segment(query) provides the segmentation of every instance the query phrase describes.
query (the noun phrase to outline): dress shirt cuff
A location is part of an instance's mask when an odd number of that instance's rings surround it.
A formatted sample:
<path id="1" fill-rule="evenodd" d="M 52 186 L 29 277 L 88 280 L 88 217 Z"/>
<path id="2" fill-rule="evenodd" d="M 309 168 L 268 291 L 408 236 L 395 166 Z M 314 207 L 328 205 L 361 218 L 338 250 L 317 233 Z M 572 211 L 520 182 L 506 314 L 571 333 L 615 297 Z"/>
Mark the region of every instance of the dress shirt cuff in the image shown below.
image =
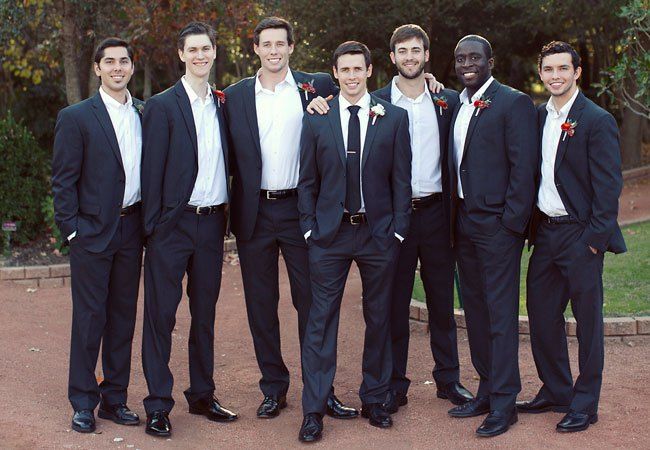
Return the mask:
<path id="1" fill-rule="evenodd" d="M 306 240 L 311 236 L 312 230 L 308 230 L 304 235 L 304 239 Z"/>
<path id="2" fill-rule="evenodd" d="M 67 238 L 68 243 L 69 242 L 76 236 L 77 232 L 76 230 L 70 234 Z"/>
<path id="3" fill-rule="evenodd" d="M 400 235 L 398 233 L 394 233 L 395 237 L 400 241 L 400 243 L 404 241 L 404 238 Z"/>

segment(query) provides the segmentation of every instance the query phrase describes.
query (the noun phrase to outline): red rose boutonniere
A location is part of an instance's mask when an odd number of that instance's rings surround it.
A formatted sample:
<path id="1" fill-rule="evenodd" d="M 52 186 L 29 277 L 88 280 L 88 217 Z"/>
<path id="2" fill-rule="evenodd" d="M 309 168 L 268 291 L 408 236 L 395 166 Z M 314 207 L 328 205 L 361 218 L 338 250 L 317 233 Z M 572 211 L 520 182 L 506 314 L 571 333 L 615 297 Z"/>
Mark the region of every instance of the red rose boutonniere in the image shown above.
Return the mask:
<path id="1" fill-rule="evenodd" d="M 216 89 L 213 90 L 213 95 L 214 95 L 217 101 L 217 106 L 221 108 L 221 104 L 225 104 L 226 100 L 226 96 L 224 92 L 220 90 Z"/>
<path id="2" fill-rule="evenodd" d="M 577 126 L 578 122 L 571 119 L 568 119 L 566 122 L 561 124 L 561 129 L 563 133 L 562 141 L 564 141 L 565 140 L 567 135 L 571 138 L 575 133 L 575 129 Z"/>
<path id="3" fill-rule="evenodd" d="M 442 117 L 443 112 L 441 111 L 448 109 L 448 105 L 447 100 L 445 96 L 434 96 L 433 99 L 434 103 L 438 106 L 439 106 L 439 112 Z"/>
<path id="4" fill-rule="evenodd" d="M 479 99 L 474 101 L 473 105 L 476 109 L 475 117 L 476 116 L 478 116 L 480 111 L 489 107 L 491 103 L 491 99 L 484 98 L 482 95 Z"/>
<path id="5" fill-rule="evenodd" d="M 303 92 L 305 97 L 305 100 L 308 100 L 308 94 L 311 93 L 315 95 L 316 91 L 313 85 L 314 81 L 314 80 L 309 81 L 311 82 L 305 82 L 298 84 L 298 90 L 299 92 Z"/>

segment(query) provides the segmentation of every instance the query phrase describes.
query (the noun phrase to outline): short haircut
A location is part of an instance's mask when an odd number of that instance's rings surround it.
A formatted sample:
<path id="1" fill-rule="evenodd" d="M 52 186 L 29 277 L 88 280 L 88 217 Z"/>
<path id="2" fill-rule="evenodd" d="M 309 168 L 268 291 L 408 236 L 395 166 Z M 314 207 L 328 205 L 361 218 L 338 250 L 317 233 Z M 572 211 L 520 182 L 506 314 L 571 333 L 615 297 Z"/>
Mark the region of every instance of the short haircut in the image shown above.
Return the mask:
<path id="1" fill-rule="evenodd" d="M 216 33 L 213 27 L 207 23 L 201 22 L 190 22 L 180 31 L 178 36 L 177 43 L 177 49 L 183 51 L 185 43 L 187 37 L 193 35 L 207 35 L 213 47 L 216 47 Z"/>
<path id="2" fill-rule="evenodd" d="M 477 35 L 467 35 L 460 39 L 457 44 L 456 48 L 462 43 L 468 41 L 479 42 L 483 47 L 485 55 L 487 59 L 491 59 L 493 57 L 493 53 L 491 45 L 489 41 L 485 38 L 481 36 Z"/>
<path id="3" fill-rule="evenodd" d="M 362 43 L 355 41 L 346 41 L 338 46 L 333 55 L 332 64 L 335 67 L 337 67 L 337 62 L 340 56 L 347 54 L 362 54 L 364 57 L 366 68 L 371 65 L 371 55 L 370 51 L 366 45 Z"/>
<path id="4" fill-rule="evenodd" d="M 581 64 L 581 59 L 579 55 L 575 49 L 569 44 L 565 42 L 561 41 L 553 41 L 543 46 L 538 58 L 538 68 L 541 69 L 542 63 L 543 58 L 548 55 L 564 53 L 569 53 L 571 56 L 572 63 L 574 70 L 578 68 Z"/>
<path id="5" fill-rule="evenodd" d="M 394 30 L 390 40 L 390 48 L 392 52 L 395 52 L 396 45 L 411 39 L 416 38 L 421 40 L 425 51 L 429 51 L 430 42 L 429 38 L 425 31 L 419 26 L 415 24 L 406 24 L 399 27 Z"/>
<path id="6" fill-rule="evenodd" d="M 290 46 L 294 44 L 293 28 L 291 24 L 286 20 L 282 18 L 278 17 L 267 17 L 258 23 L 254 30 L 254 37 L 253 35 L 254 44 L 259 46 L 260 39 L 260 35 L 263 30 L 270 29 L 285 29 L 287 34 L 287 41 Z"/>
<path id="7" fill-rule="evenodd" d="M 112 47 L 124 47 L 127 51 L 129 59 L 133 62 L 133 56 L 134 52 L 129 43 L 122 39 L 115 37 L 110 37 L 101 41 L 96 48 L 94 55 L 94 62 L 99 65 L 99 63 L 104 56 L 106 49 Z"/>

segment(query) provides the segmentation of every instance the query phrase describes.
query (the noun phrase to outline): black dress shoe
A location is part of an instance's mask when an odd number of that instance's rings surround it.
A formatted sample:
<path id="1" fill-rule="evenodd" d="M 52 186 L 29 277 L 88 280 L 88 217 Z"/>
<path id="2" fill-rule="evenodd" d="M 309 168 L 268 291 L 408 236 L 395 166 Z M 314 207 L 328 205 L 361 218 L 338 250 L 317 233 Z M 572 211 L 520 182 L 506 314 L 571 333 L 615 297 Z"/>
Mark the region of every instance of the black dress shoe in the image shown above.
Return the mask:
<path id="1" fill-rule="evenodd" d="M 517 402 L 516 407 L 519 413 L 524 413 L 537 414 L 551 411 L 556 412 L 561 412 L 565 413 L 569 412 L 569 406 L 554 403 L 544 398 L 539 395 L 537 395 L 534 399 L 528 402 Z"/>
<path id="2" fill-rule="evenodd" d="M 392 426 L 392 419 L 389 412 L 385 408 L 383 404 L 377 403 L 373 403 L 371 404 L 363 404 L 361 412 L 362 417 L 370 419 L 369 420 L 370 425 L 381 428 L 388 428 Z"/>
<path id="3" fill-rule="evenodd" d="M 171 423 L 168 416 L 168 412 L 163 410 L 159 410 L 147 415 L 146 432 L 148 434 L 159 437 L 167 437 L 171 435 L 172 428 Z"/>
<path id="4" fill-rule="evenodd" d="M 112 421 L 115 423 L 123 425 L 136 426 L 140 424 L 139 416 L 128 408 L 126 404 L 122 403 L 111 405 L 106 404 L 102 402 L 99 407 L 98 412 L 98 416 L 103 419 L 107 419 Z"/>
<path id="5" fill-rule="evenodd" d="M 482 397 L 477 397 L 464 404 L 455 407 L 449 410 L 448 414 L 453 417 L 462 418 L 473 417 L 485 414 L 490 412 L 490 402 L 488 396 L 480 396 Z"/>
<path id="6" fill-rule="evenodd" d="M 207 398 L 205 399 L 201 399 L 189 406 L 189 412 L 192 414 L 203 415 L 212 421 L 221 422 L 230 422 L 238 419 L 238 415 L 228 409 L 221 406 L 217 398 L 213 398 L 211 399 Z"/>
<path id="7" fill-rule="evenodd" d="M 389 414 L 394 414 L 398 412 L 400 406 L 404 406 L 408 404 L 408 398 L 406 394 L 401 392 L 390 390 L 386 400 L 384 404 L 384 407 Z"/>
<path id="8" fill-rule="evenodd" d="M 518 418 L 516 408 L 514 408 L 510 411 L 506 412 L 494 410 L 490 412 L 478 429 L 476 430 L 476 434 L 481 437 L 493 437 L 504 433 L 508 430 L 510 426 L 517 422 Z"/>
<path id="9" fill-rule="evenodd" d="M 355 408 L 349 407 L 343 404 L 333 393 L 328 396 L 327 403 L 326 414 L 331 417 L 338 419 L 349 419 L 358 417 L 359 413 Z"/>
<path id="10" fill-rule="evenodd" d="M 74 412 L 72 419 L 72 429 L 78 432 L 83 433 L 90 433 L 95 431 L 95 421 L 94 414 L 92 410 L 80 410 Z"/>
<path id="11" fill-rule="evenodd" d="M 462 405 L 472 400 L 475 397 L 459 382 L 450 382 L 443 386 L 439 385 L 437 391 L 437 397 L 442 399 L 446 399 L 455 405 Z"/>
<path id="12" fill-rule="evenodd" d="M 559 432 L 576 432 L 586 430 L 590 424 L 595 424 L 598 420 L 598 414 L 590 414 L 571 411 L 565 415 L 561 421 L 557 424 L 556 429 Z"/>
<path id="13" fill-rule="evenodd" d="M 304 443 L 319 441 L 322 437 L 323 424 L 321 414 L 314 413 L 310 413 L 305 415 L 299 433 L 299 440 Z"/>
<path id="14" fill-rule="evenodd" d="M 265 396 L 256 413 L 258 418 L 273 418 L 279 416 L 280 410 L 286 408 L 287 404 L 286 400 L 286 396 L 282 396 L 276 399 L 272 396 Z"/>

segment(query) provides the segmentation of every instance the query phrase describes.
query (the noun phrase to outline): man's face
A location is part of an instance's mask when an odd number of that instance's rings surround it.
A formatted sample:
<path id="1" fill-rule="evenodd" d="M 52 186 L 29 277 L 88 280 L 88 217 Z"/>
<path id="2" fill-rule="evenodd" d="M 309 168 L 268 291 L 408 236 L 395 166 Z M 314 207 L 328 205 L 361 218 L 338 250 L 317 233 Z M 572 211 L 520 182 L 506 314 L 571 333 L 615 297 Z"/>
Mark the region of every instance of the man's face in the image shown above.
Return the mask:
<path id="1" fill-rule="evenodd" d="M 207 33 L 198 35 L 190 35 L 186 37 L 183 50 L 178 50 L 179 57 L 185 64 L 186 70 L 186 74 L 190 74 L 198 78 L 208 78 L 213 64 L 216 57 L 216 48 L 212 43 Z"/>
<path id="2" fill-rule="evenodd" d="M 269 28 L 262 31 L 259 36 L 259 45 L 255 44 L 254 49 L 255 53 L 259 56 L 262 68 L 272 73 L 276 73 L 280 72 L 288 66 L 290 55 L 293 53 L 294 45 L 289 45 L 288 40 L 287 31 L 283 28 Z"/>
<path id="3" fill-rule="evenodd" d="M 399 73 L 404 77 L 408 79 L 414 79 L 420 76 L 424 70 L 425 64 L 429 59 L 429 50 L 425 51 L 422 40 L 415 37 L 395 45 L 395 51 L 390 53 L 390 58 L 395 65 Z"/>
<path id="4" fill-rule="evenodd" d="M 567 93 L 576 85 L 577 81 L 581 74 L 581 66 L 574 70 L 570 53 L 559 53 L 545 56 L 542 60 L 539 72 L 540 78 L 543 83 L 552 96 L 561 96 Z"/>
<path id="5" fill-rule="evenodd" d="M 492 58 L 488 59 L 483 44 L 479 42 L 467 40 L 461 43 L 457 46 L 454 53 L 455 59 L 455 69 L 457 77 L 466 88 L 477 90 L 489 79 L 494 62 Z"/>
<path id="6" fill-rule="evenodd" d="M 109 91 L 117 92 L 125 90 L 134 72 L 134 65 L 128 54 L 126 47 L 109 47 L 104 50 L 104 54 L 98 65 L 96 62 L 94 65 L 95 74 L 100 77 L 102 86 Z"/>
<path id="7" fill-rule="evenodd" d="M 367 79 L 371 76 L 372 70 L 372 65 L 366 67 L 365 59 L 363 54 L 344 54 L 339 57 L 336 65 L 333 69 L 334 77 L 338 79 L 341 91 L 348 98 L 354 98 L 359 96 L 366 92 Z"/>

